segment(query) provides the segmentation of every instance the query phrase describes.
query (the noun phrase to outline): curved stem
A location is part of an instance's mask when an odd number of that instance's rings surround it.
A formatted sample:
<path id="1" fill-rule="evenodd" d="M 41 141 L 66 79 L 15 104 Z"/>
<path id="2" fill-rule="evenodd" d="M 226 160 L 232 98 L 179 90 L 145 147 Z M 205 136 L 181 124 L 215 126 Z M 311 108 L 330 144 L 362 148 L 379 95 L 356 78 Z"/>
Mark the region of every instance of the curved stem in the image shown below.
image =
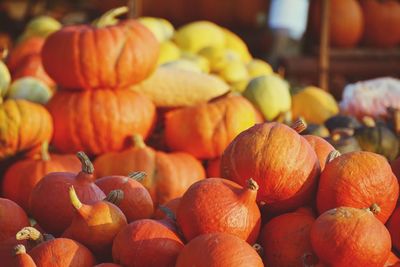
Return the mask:
<path id="1" fill-rule="evenodd" d="M 118 189 L 110 191 L 110 192 L 106 197 L 104 200 L 118 206 L 124 198 L 124 192 L 122 190 Z"/>
<path id="2" fill-rule="evenodd" d="M 16 238 L 18 240 L 32 240 L 38 242 L 36 243 L 40 243 L 44 241 L 44 238 L 42 234 L 36 229 L 32 227 L 23 227 L 18 233 L 17 231 Z"/>
<path id="3" fill-rule="evenodd" d="M 330 152 L 327 157 L 326 162 L 327 163 L 331 162 L 332 161 L 336 158 L 342 155 L 341 154 L 338 150 L 334 150 Z"/>
<path id="4" fill-rule="evenodd" d="M 296 132 L 300 134 L 302 132 L 307 128 L 307 125 L 305 121 L 301 118 L 298 119 L 294 122 L 293 123 L 291 126 L 291 128 L 295 130 Z"/>
<path id="5" fill-rule="evenodd" d="M 147 175 L 146 173 L 141 171 L 136 171 L 138 172 L 133 172 L 128 174 L 128 177 L 134 179 L 136 181 L 140 182 L 144 180 L 144 179 Z"/>
<path id="6" fill-rule="evenodd" d="M 100 28 L 117 24 L 119 20 L 116 17 L 127 13 L 128 11 L 128 7 L 124 6 L 123 6 L 113 9 L 112 9 L 102 15 L 101 17 L 94 21 L 92 25 L 95 27 Z"/>
<path id="7" fill-rule="evenodd" d="M 69 195 L 71 203 L 76 210 L 77 210 L 81 209 L 82 205 L 81 201 L 79 199 L 73 186 L 70 186 L 69 189 Z"/>
<path id="8" fill-rule="evenodd" d="M 14 255 L 26 254 L 26 249 L 24 245 L 20 244 L 19 244 L 15 246 L 14 249 Z"/>
<path id="9" fill-rule="evenodd" d="M 260 188 L 259 187 L 257 183 L 254 179 L 251 178 L 246 181 L 247 185 L 247 188 L 251 190 L 256 191 Z"/>
<path id="10" fill-rule="evenodd" d="M 143 138 L 140 134 L 134 134 L 132 137 L 133 146 L 136 147 L 140 148 L 144 148 L 146 147 L 146 143 L 145 145 Z"/>
<path id="11" fill-rule="evenodd" d="M 94 172 L 94 167 L 92 163 L 88 157 L 84 152 L 81 151 L 76 154 L 76 155 L 80 161 L 82 165 L 82 172 L 89 174 L 93 174 Z"/>
<path id="12" fill-rule="evenodd" d="M 369 209 L 372 213 L 376 215 L 377 214 L 381 212 L 381 209 L 378 204 L 374 203 L 369 207 Z"/>
<path id="13" fill-rule="evenodd" d="M 41 159 L 44 161 L 48 161 L 50 160 L 50 156 L 48 151 L 49 145 L 48 141 L 44 141 L 41 146 Z"/>
<path id="14" fill-rule="evenodd" d="M 260 256 L 261 257 L 263 257 L 264 251 L 263 247 L 261 245 L 257 243 L 256 243 L 252 246 L 253 248 Z"/>

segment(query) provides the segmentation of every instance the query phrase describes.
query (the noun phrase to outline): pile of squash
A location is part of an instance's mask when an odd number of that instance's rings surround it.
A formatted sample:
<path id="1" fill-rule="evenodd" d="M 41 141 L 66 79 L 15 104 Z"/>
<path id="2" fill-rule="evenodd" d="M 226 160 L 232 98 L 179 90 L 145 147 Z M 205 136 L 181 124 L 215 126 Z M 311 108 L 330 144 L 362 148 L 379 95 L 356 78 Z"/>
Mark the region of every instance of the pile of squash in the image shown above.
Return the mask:
<path id="1" fill-rule="evenodd" d="M 292 96 L 289 83 L 269 69 L 266 62 L 252 58 L 243 41 L 231 32 L 209 22 L 194 22 L 175 31 L 168 22 L 157 18 L 117 19 L 127 8 L 118 8 L 107 13 L 90 25 L 58 26 L 53 22 L 50 30 L 43 30 L 44 24 L 32 23 L 4 63 L 0 61 L 0 154 L 1 186 L 0 209 L 0 266 L 84 267 L 101 266 L 167 267 L 316 266 L 400 266 L 396 253 L 400 250 L 400 210 L 397 206 L 399 191 L 400 163 L 395 161 L 390 165 L 387 158 L 394 159 L 398 152 L 398 142 L 394 153 L 370 148 L 363 139 L 385 142 L 383 126 L 371 119 L 358 120 L 338 114 L 340 108 L 330 94 L 311 86 Z M 335 149 L 337 138 L 351 130 L 361 151 Z M 227 79 L 231 65 L 245 70 L 246 80 Z M 179 51 L 179 56 L 171 60 L 169 50 Z M 31 64 L 26 58 L 35 58 L 35 68 L 26 67 Z M 20 68 L 28 70 L 21 76 L 16 74 Z M 367 132 L 359 138 L 360 129 Z"/>

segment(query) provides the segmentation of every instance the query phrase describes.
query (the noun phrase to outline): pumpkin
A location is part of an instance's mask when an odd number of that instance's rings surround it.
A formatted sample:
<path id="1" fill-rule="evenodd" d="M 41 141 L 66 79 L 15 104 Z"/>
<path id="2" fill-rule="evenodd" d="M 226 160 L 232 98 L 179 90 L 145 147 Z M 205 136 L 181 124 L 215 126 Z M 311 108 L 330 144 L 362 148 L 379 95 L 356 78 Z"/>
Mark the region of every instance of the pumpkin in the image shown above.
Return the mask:
<path id="1" fill-rule="evenodd" d="M 221 163 L 221 157 L 217 157 L 219 158 L 212 159 L 207 161 L 207 167 L 206 169 L 207 177 L 221 177 L 220 167 Z"/>
<path id="2" fill-rule="evenodd" d="M 131 223 L 120 231 L 114 239 L 112 251 L 114 262 L 115 262 L 124 266 L 147 267 L 158 267 L 162 266 L 169 267 L 174 267 L 178 255 L 184 245 L 176 233 L 166 224 L 162 221 L 158 221 L 147 219 L 142 219 Z"/>
<path id="3" fill-rule="evenodd" d="M 166 113 L 165 118 L 165 134 L 166 142 L 169 148 L 174 151 L 181 151 L 189 153 L 198 158 L 204 159 L 213 158 L 220 156 L 231 141 L 241 132 L 254 125 L 257 121 L 257 115 L 251 103 L 241 96 L 233 95 L 229 95 L 210 102 L 191 107 L 174 110 Z M 186 130 L 182 130 L 182 125 L 185 125 Z"/>
<path id="4" fill-rule="evenodd" d="M 28 77 L 33 77 L 41 81 L 46 85 L 51 88 L 53 88 L 56 86 L 55 82 L 51 79 L 45 71 L 43 66 L 42 64 L 42 60 L 40 54 L 35 54 L 28 56 L 22 60 L 18 66 L 13 72 L 12 76 L 13 80 L 16 80 L 20 78 L 30 76 Z"/>
<path id="5" fill-rule="evenodd" d="M 197 267 L 228 267 L 232 266 L 239 267 L 245 267 L 249 266 L 256 267 L 260 267 L 264 266 L 260 257 L 257 253 L 256 250 L 243 240 L 234 235 L 223 233 L 210 233 L 201 235 L 190 241 L 183 249 L 179 255 L 177 260 L 176 267 L 181 267 L 192 266 L 194 262 Z"/>
<path id="6" fill-rule="evenodd" d="M 260 187 L 258 191 L 257 200 L 265 203 L 266 210 L 271 213 L 281 213 L 295 209 L 308 203 L 313 197 L 316 188 L 317 178 L 320 172 L 319 163 L 315 152 L 308 142 L 293 129 L 281 123 L 274 122 L 268 123 L 258 124 L 242 132 L 232 141 L 223 154 L 221 162 L 221 171 L 222 177 L 231 179 L 243 186 L 248 177 L 252 177 Z M 297 122 L 296 128 L 300 131 L 305 128 L 304 124 Z"/>
<path id="7" fill-rule="evenodd" d="M 17 233 L 17 239 L 22 240 L 26 239 L 29 240 L 37 241 L 39 244 L 29 251 L 29 254 L 37 265 L 43 267 L 63 267 L 67 266 L 72 267 L 92 267 L 95 263 L 95 259 L 90 250 L 78 242 L 68 238 L 50 238 L 46 240 L 43 235 L 34 228 L 30 227 L 26 227 Z"/>
<path id="8" fill-rule="evenodd" d="M 300 117 L 304 118 L 304 120 L 310 123 L 321 124 L 325 122 L 329 118 L 335 115 L 339 112 L 339 107 L 332 95 L 325 91 L 319 88 L 312 86 L 310 86 L 305 88 L 293 96 L 292 101 L 292 115 L 294 119 L 298 119 Z"/>
<path id="9" fill-rule="evenodd" d="M 79 172 L 81 165 L 75 155 L 67 155 L 49 154 L 48 149 L 48 143 L 44 142 L 42 145 L 42 151 L 39 158 L 28 158 L 20 160 L 11 165 L 7 170 L 2 181 L 2 193 L 4 197 L 14 201 L 26 211 L 29 212 L 29 198 L 32 191 L 36 184 L 47 174 L 51 172 L 63 172 L 61 171 Z"/>
<path id="10" fill-rule="evenodd" d="M 0 60 L 0 98 L 1 98 L 7 94 L 8 88 L 10 84 L 11 80 L 11 76 L 9 71 L 7 67 L 4 63 L 4 62 Z"/>
<path id="11" fill-rule="evenodd" d="M 337 129 L 345 128 L 348 129 L 355 129 L 362 126 L 362 125 L 354 116 L 338 114 L 331 117 L 324 122 L 325 127 L 332 133 L 333 132 Z"/>
<path id="12" fill-rule="evenodd" d="M 114 190 L 122 190 L 124 196 L 118 205 L 126 217 L 128 222 L 131 222 L 140 219 L 149 218 L 153 215 L 154 208 L 152 199 L 149 193 L 143 185 L 139 182 L 135 180 L 135 177 L 141 176 L 141 173 L 135 173 L 134 175 L 122 176 L 107 176 L 96 180 L 96 185 L 107 195 Z"/>
<path id="13" fill-rule="evenodd" d="M 385 267 L 396 266 L 400 265 L 400 260 L 392 251 L 389 255 L 389 256 L 384 266 Z M 390 229 L 389 230 L 390 232 Z"/>
<path id="14" fill-rule="evenodd" d="M 26 253 L 26 249 L 24 245 L 17 245 L 14 249 L 14 262 L 10 265 L 7 266 L 14 267 L 35 267 L 37 266 L 29 254 Z"/>
<path id="15" fill-rule="evenodd" d="M 104 199 L 105 195 L 94 183 L 95 178 L 93 174 L 93 166 L 89 159 L 83 152 L 79 152 L 77 155 L 82 164 L 82 169 L 79 173 L 63 172 L 53 172 L 46 175 L 37 183 L 32 192 L 30 198 L 30 211 L 39 224 L 45 231 L 55 235 L 61 234 L 71 223 L 75 213 L 75 210 L 71 204 L 70 198 L 68 192 L 68 188 L 72 185 L 75 189 L 80 200 L 87 205 Z"/>
<path id="16" fill-rule="evenodd" d="M 373 0 L 363 0 L 361 2 L 365 23 L 364 40 L 366 44 L 371 46 L 383 48 L 388 48 L 393 47 L 400 43 L 400 30 L 398 26 L 400 23 L 400 6 L 399 2 L 392 0 L 381 1 Z"/>
<path id="17" fill-rule="evenodd" d="M 315 255 L 312 248 L 310 238 L 310 231 L 315 219 L 312 213 L 306 209 L 299 209 L 294 212 L 283 214 L 274 218 L 264 225 L 260 236 L 260 240 L 264 253 L 264 262 L 266 266 L 278 266 L 282 267 L 305 266 L 309 266 L 317 264 L 318 260 Z"/>
<path id="18" fill-rule="evenodd" d="M 24 77 L 13 81 L 7 93 L 7 97 L 11 99 L 25 99 L 35 103 L 46 104 L 49 100 L 53 94 L 51 90 L 48 86 L 38 79 L 31 77 Z"/>
<path id="19" fill-rule="evenodd" d="M 261 113 L 266 120 L 272 120 L 278 117 L 282 113 L 289 111 L 291 106 L 291 98 L 289 88 L 289 84 L 285 80 L 281 78 L 277 75 L 266 75 L 260 76 L 250 80 L 243 94 Z"/>
<path id="20" fill-rule="evenodd" d="M 104 257 L 111 252 L 113 240 L 120 230 L 127 225 L 127 220 L 123 212 L 115 205 L 118 205 L 124 197 L 124 192 L 117 190 L 110 192 L 105 201 L 100 201 L 90 205 L 81 203 L 75 191 L 73 185 L 69 189 L 70 201 L 76 211 L 71 224 L 64 232 L 62 236 L 68 238 L 70 238 L 83 244 L 98 256 Z"/>
<path id="21" fill-rule="evenodd" d="M 45 41 L 45 38 L 36 36 L 29 38 L 20 43 L 11 50 L 9 55 L 7 59 L 7 65 L 9 69 L 12 74 L 19 68 L 22 62 L 23 62 L 29 57 L 33 55 L 38 55 L 42 49 L 43 45 Z"/>
<path id="22" fill-rule="evenodd" d="M 153 101 L 157 107 L 178 107 L 195 105 L 209 101 L 213 98 L 224 94 L 229 91 L 229 86 L 221 79 L 216 76 L 208 74 L 195 72 L 164 65 L 159 67 L 148 79 L 136 85 L 130 87 L 132 90 L 143 93 Z"/>
<path id="23" fill-rule="evenodd" d="M 174 215 L 172 217 L 176 217 L 177 210 L 181 201 L 182 198 L 180 197 L 171 200 L 162 205 L 158 206 L 158 207 L 153 216 L 153 219 L 157 219 L 161 220 L 162 219 L 166 219 L 170 218 L 169 214 L 170 215 Z"/>
<path id="24" fill-rule="evenodd" d="M 330 137 L 329 137 L 325 139 L 337 150 L 341 153 L 344 154 L 349 152 L 360 151 L 362 150 L 359 144 L 357 139 L 354 136 L 354 130 L 350 129 L 339 129 L 334 131 Z"/>
<path id="25" fill-rule="evenodd" d="M 303 136 L 308 142 L 314 150 L 318 158 L 319 164 L 320 164 L 321 172 L 325 167 L 326 161 L 330 152 L 331 152 L 336 149 L 328 142 L 324 139 L 320 137 L 313 135 L 303 135 Z"/>
<path id="26" fill-rule="evenodd" d="M 12 266 L 15 262 L 14 256 L 12 252 L 14 250 L 15 246 L 20 245 L 28 246 L 29 245 L 26 240 L 24 240 L 20 241 L 16 239 L 15 231 L 12 237 L 9 238 L 0 242 L 0 257 L 2 266 Z"/>
<path id="27" fill-rule="evenodd" d="M 23 209 L 19 205 L 12 201 L 8 199 L 4 198 L 0 198 L 0 243 L 14 237 L 17 232 L 22 228 L 29 225 L 29 221 L 27 215 Z"/>
<path id="28" fill-rule="evenodd" d="M 53 133 L 53 126 L 52 119 L 48 111 L 43 106 L 23 100 L 14 100 L 10 99 L 3 102 L 0 97 L 0 160 L 4 159 L 19 153 L 36 151 L 44 141 L 49 141 Z"/>
<path id="29" fill-rule="evenodd" d="M 393 247 L 399 250 L 400 246 L 400 208 L 398 207 L 397 207 L 390 218 L 387 224 L 387 227 L 391 235 L 391 239 L 392 241 Z"/>
<path id="30" fill-rule="evenodd" d="M 258 186 L 254 180 L 250 179 L 247 181 L 248 185 L 243 187 L 231 181 L 220 178 L 210 178 L 194 183 L 185 193 L 182 197 L 176 214 L 177 222 L 187 241 L 189 241 L 202 234 L 218 232 L 229 233 L 235 235 L 251 244 L 255 242 L 259 234 L 261 222 L 261 216 L 256 201 Z"/>
<path id="31" fill-rule="evenodd" d="M 129 90 L 100 90 L 76 92 L 72 92 L 63 90 L 56 93 L 48 104 L 48 108 L 53 118 L 55 129 L 52 141 L 57 150 L 63 153 L 77 152 L 82 150 L 89 154 L 96 155 L 111 151 L 117 151 L 122 149 L 127 146 L 129 137 L 135 133 L 143 136 L 144 138 L 148 136 L 155 122 L 155 106 L 149 99 L 142 95 Z"/>
<path id="32" fill-rule="evenodd" d="M 383 266 L 388 258 L 391 251 L 391 244 L 390 235 L 384 224 L 375 217 L 372 211 L 368 209 L 361 209 L 349 207 L 339 207 L 325 212 L 317 218 L 311 229 L 310 236 L 312 246 L 317 256 L 322 262 L 331 266 L 377 266 Z"/>
<path id="33" fill-rule="evenodd" d="M 358 1 L 354 0 L 332 0 L 330 3 L 329 30 L 329 36 L 330 44 L 336 47 L 341 47 L 348 48 L 356 46 L 361 40 L 364 30 L 364 19 L 362 9 Z M 321 15 L 322 13 L 321 0 L 313 0 L 311 4 L 309 13 L 310 15 L 309 19 L 310 29 L 315 39 L 319 38 L 321 30 Z"/>
<path id="34" fill-rule="evenodd" d="M 344 206 L 358 208 L 368 208 L 375 203 L 379 206 L 379 210 L 373 210 L 377 218 L 384 223 L 388 220 L 394 209 L 399 195 L 399 185 L 396 178 L 392 172 L 390 166 L 384 157 L 371 152 L 360 151 L 358 152 L 352 152 L 344 154 L 332 160 L 327 164 L 321 174 L 317 194 L 317 207 L 320 214 L 333 208 Z"/>
<path id="35" fill-rule="evenodd" d="M 123 175 L 125 176 L 134 171 L 144 171 L 147 175 L 141 182 L 149 191 L 155 206 L 162 204 L 174 198 L 182 196 L 188 187 L 195 182 L 205 178 L 205 172 L 201 163 L 192 156 L 186 153 L 168 153 L 156 151 L 145 144 L 139 135 L 135 135 L 132 147 L 120 152 L 112 152 L 104 154 L 98 157 L 94 162 L 97 177 L 102 177 L 112 175 Z"/>
<path id="36" fill-rule="evenodd" d="M 42 58 L 44 67 L 47 73 L 63 88 L 75 90 L 108 89 L 120 89 L 139 82 L 147 78 L 153 71 L 158 60 L 159 46 L 158 42 L 152 33 L 144 26 L 135 20 L 125 20 L 112 25 L 106 25 L 115 20 L 114 16 L 120 14 L 127 9 L 126 7 L 108 12 L 92 26 L 86 25 L 77 25 L 64 27 L 47 38 L 42 50 Z"/>

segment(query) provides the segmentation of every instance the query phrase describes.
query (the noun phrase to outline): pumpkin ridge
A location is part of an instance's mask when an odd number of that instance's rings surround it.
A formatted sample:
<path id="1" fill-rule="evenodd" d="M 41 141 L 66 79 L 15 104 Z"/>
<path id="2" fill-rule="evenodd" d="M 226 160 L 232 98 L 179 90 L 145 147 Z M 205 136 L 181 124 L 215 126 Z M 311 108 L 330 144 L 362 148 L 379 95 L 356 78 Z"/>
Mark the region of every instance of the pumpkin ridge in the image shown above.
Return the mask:
<path id="1" fill-rule="evenodd" d="M 82 69 L 84 69 L 82 65 L 82 56 L 80 50 L 85 51 L 81 49 L 85 47 L 81 47 L 80 36 L 80 35 L 84 33 L 84 30 L 80 30 L 82 31 L 71 32 L 73 45 L 72 47 L 73 51 L 72 53 L 75 57 L 72 59 L 75 71 L 75 77 L 83 87 L 87 87 L 88 86 L 85 79 L 84 80 Z"/>
<path id="2" fill-rule="evenodd" d="M 117 56 L 118 55 L 115 59 L 114 63 L 113 64 L 115 70 L 118 70 L 119 70 L 118 66 L 120 62 L 120 60 L 123 54 L 123 52 L 127 44 L 128 38 L 128 32 L 124 26 L 123 29 L 124 35 L 123 33 L 124 38 L 122 42 L 118 48 L 115 49 L 119 52 L 116 52 Z M 115 79 L 118 85 L 119 83 L 120 85 L 120 73 L 117 71 L 116 76 L 115 74 Z"/>
<path id="3" fill-rule="evenodd" d="M 224 136 L 223 137 L 227 136 L 226 126 L 227 124 L 227 106 L 225 105 L 222 107 L 223 111 L 219 110 L 217 106 L 214 106 L 214 110 L 215 108 L 221 115 L 217 123 L 214 123 L 214 127 L 212 131 L 212 135 L 213 135 L 211 139 L 213 140 L 212 145 L 213 145 L 212 149 L 214 154 L 219 154 L 218 151 L 219 151 L 218 144 L 218 140 L 220 136 Z M 211 112 L 209 112 L 207 117 L 209 118 L 210 124 L 212 124 L 212 118 L 210 118 Z M 224 134 L 220 134 L 220 132 L 224 132 Z M 223 143 L 227 143 L 225 139 Z"/>
<path id="4" fill-rule="evenodd" d="M 17 123 L 15 124 L 17 127 L 16 131 L 17 133 L 17 139 L 16 150 L 19 151 L 21 147 L 21 139 L 22 131 L 20 130 L 21 128 L 22 116 L 21 111 L 21 107 L 18 105 L 21 104 L 17 101 L 13 101 L 13 105 L 14 104 L 19 118 Z M 8 118 L 9 119 L 10 119 L 9 115 Z M 7 113 L 5 114 L 8 115 Z"/>
<path id="5" fill-rule="evenodd" d="M 40 137 L 41 133 L 44 129 L 43 127 L 39 127 L 36 131 L 30 131 L 30 135 L 36 137 L 34 138 L 30 138 L 24 142 L 24 140 L 23 131 L 20 129 L 23 128 L 25 124 L 26 125 L 30 125 L 34 121 L 39 121 L 39 125 L 42 125 L 43 115 L 44 114 L 38 114 L 34 113 L 30 114 L 23 114 L 26 113 L 22 103 L 16 102 L 17 109 L 19 113 L 21 116 L 21 121 L 20 126 L 18 130 L 19 134 L 18 143 L 19 141 L 18 150 L 20 150 L 24 146 L 23 143 L 28 149 L 34 147 L 35 144 L 34 144 L 33 140 Z M 28 119 L 28 121 L 24 121 L 24 118 Z"/>

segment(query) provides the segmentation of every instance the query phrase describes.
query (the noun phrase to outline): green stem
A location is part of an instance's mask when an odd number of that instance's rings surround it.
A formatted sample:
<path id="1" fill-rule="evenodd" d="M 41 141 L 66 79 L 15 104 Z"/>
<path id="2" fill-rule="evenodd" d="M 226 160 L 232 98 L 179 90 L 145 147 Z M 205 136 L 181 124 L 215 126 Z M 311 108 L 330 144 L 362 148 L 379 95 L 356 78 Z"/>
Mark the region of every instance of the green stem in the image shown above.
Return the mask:
<path id="1" fill-rule="evenodd" d="M 69 189 L 69 193 L 70 201 L 74 208 L 77 210 L 81 209 L 82 205 L 81 201 L 79 199 L 73 186 L 70 186 Z"/>
<path id="2" fill-rule="evenodd" d="M 124 198 L 124 192 L 122 190 L 118 189 L 110 191 L 110 192 L 104 200 L 113 204 L 117 206 L 119 205 Z"/>
<path id="3" fill-rule="evenodd" d="M 128 7 L 124 6 L 113 9 L 112 9 L 105 13 L 99 18 L 92 23 L 93 26 L 99 28 L 115 25 L 117 24 L 119 20 L 116 18 L 119 16 L 127 13 L 128 11 Z"/>
<path id="4" fill-rule="evenodd" d="M 147 174 L 145 172 L 137 171 L 138 172 L 133 172 L 128 174 L 128 177 L 134 179 L 134 180 L 139 182 L 143 181 Z"/>
<path id="5" fill-rule="evenodd" d="M 48 141 L 44 141 L 41 146 L 41 157 L 42 161 L 48 161 L 50 160 L 50 156 L 48 151 L 49 145 Z"/>

